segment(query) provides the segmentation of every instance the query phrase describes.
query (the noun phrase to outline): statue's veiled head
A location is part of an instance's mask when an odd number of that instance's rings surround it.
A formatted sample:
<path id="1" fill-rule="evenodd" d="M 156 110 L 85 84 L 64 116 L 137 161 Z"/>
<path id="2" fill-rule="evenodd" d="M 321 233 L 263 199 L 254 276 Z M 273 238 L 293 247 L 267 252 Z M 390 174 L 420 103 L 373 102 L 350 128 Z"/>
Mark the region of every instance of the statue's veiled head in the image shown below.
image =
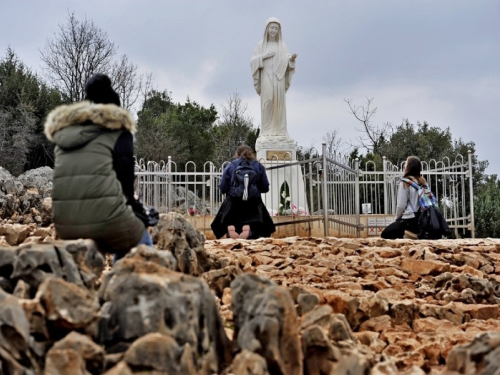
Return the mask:
<path id="1" fill-rule="evenodd" d="M 276 41 L 281 40 L 281 26 L 280 22 L 277 18 L 273 17 L 270 17 L 266 22 L 266 26 L 264 38 L 266 40 L 270 37 L 276 40 Z"/>

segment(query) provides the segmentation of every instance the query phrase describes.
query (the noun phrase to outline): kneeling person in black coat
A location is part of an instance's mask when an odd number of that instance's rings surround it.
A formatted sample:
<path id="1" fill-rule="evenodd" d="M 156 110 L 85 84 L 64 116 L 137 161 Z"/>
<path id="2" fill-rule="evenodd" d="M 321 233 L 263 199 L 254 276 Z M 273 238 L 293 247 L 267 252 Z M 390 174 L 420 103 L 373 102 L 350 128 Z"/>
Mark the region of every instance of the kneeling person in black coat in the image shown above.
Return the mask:
<path id="1" fill-rule="evenodd" d="M 238 146 L 236 153 L 237 159 L 230 163 L 224 170 L 219 187 L 222 193 L 226 194 L 226 198 L 220 208 L 211 226 L 216 238 L 222 238 L 225 234 L 228 238 L 255 239 L 261 237 L 269 237 L 275 230 L 274 223 L 262 201 L 261 194 L 269 191 L 269 183 L 264 166 L 256 160 L 255 155 L 250 147 L 246 145 Z M 247 177 L 246 187 L 242 186 L 245 173 Z"/>

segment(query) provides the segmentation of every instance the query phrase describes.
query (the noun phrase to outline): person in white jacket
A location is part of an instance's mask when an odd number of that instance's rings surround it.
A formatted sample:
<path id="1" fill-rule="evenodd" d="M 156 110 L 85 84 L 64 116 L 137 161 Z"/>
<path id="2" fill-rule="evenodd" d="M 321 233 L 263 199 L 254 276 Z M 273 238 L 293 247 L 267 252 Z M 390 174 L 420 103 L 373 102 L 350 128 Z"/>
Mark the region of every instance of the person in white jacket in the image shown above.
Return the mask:
<path id="1" fill-rule="evenodd" d="M 409 232 L 408 237 L 416 239 L 419 232 L 418 221 L 420 215 L 418 197 L 418 191 L 402 180 L 398 185 L 398 190 L 396 210 L 395 221 L 384 229 L 381 235 L 382 238 L 390 239 L 405 238 L 405 231 Z M 425 178 L 421 174 L 421 161 L 415 156 L 409 156 L 406 161 L 404 173 L 403 177 L 413 181 L 419 185 L 423 185 L 427 183 Z"/>

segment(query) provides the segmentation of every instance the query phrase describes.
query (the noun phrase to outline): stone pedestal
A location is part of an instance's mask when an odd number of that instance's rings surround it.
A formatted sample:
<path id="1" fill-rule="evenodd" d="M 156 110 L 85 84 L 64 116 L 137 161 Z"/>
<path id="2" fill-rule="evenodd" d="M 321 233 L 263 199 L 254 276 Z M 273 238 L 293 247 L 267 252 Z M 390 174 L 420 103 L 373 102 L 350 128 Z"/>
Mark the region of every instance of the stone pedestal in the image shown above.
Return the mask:
<path id="1" fill-rule="evenodd" d="M 271 160 L 278 161 L 282 160 L 295 161 L 296 159 L 296 145 L 293 139 L 287 135 L 276 135 L 272 136 L 260 136 L 256 141 L 256 145 L 257 159 L 266 161 Z"/>
<path id="2" fill-rule="evenodd" d="M 270 184 L 270 191 L 261 196 L 268 210 L 280 211 L 280 203 L 282 203 L 280 196 L 282 184 L 286 181 L 289 187 L 290 195 L 290 206 L 295 205 L 303 211 L 308 211 L 307 202 L 305 194 L 305 186 L 302 171 L 300 165 L 289 165 L 296 161 L 296 145 L 293 139 L 287 135 L 277 135 L 273 136 L 262 136 L 257 139 L 256 144 L 257 158 L 266 168 L 267 174 Z M 275 169 L 269 169 L 272 167 L 279 167 Z"/>

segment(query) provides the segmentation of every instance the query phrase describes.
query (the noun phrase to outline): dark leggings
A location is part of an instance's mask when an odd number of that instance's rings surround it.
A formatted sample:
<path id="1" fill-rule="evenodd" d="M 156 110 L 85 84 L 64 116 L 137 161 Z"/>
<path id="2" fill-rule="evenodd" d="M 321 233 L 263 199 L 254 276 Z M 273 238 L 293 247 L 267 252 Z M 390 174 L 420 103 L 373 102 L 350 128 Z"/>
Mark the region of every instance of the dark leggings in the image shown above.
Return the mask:
<path id="1" fill-rule="evenodd" d="M 392 223 L 384 229 L 382 233 L 381 232 L 381 237 L 385 239 L 399 239 L 404 238 L 405 229 L 419 235 L 418 218 L 416 217 L 409 219 L 400 219 Z"/>

